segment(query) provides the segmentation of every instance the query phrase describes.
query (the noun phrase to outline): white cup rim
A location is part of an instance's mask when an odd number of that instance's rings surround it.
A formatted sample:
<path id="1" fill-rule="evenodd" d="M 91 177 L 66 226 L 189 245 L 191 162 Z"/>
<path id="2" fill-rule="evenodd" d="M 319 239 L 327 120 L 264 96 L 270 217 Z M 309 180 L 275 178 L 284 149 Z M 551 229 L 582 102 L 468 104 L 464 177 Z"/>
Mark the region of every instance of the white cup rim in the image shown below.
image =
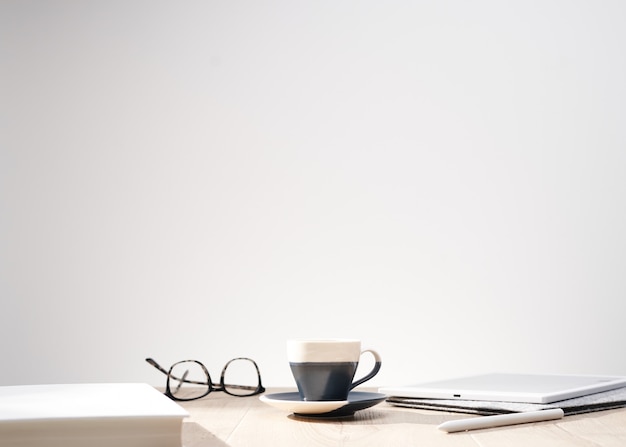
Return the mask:
<path id="1" fill-rule="evenodd" d="M 302 339 L 298 340 L 287 340 L 287 353 L 289 361 L 297 363 L 306 362 L 358 362 L 361 354 L 361 341 L 357 339 Z"/>

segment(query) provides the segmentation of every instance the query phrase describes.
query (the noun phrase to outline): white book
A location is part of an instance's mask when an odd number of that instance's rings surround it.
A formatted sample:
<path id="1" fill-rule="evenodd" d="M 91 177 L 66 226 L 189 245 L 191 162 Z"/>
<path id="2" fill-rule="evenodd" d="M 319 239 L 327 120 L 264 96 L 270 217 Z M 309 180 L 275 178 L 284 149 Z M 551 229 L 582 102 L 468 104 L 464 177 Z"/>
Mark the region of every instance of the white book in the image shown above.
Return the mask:
<path id="1" fill-rule="evenodd" d="M 189 415 L 182 407 L 149 385 L 140 383 L 108 383 L 104 384 L 66 384 L 11 386 L 0 387 L 0 447 L 181 447 L 182 420 Z"/>

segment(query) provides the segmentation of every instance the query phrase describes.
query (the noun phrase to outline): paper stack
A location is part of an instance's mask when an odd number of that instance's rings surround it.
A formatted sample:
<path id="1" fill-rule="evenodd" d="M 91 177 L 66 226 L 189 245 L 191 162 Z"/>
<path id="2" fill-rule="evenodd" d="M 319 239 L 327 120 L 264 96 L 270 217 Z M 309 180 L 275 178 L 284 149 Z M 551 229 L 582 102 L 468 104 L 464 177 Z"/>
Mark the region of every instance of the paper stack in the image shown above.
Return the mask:
<path id="1" fill-rule="evenodd" d="M 626 407 L 626 386 L 614 390 L 606 391 L 575 398 L 563 400 L 547 404 L 522 403 L 510 402 L 480 401 L 476 400 L 407 398 L 394 396 L 388 397 L 387 402 L 393 405 L 412 408 L 485 415 L 491 415 L 516 412 L 524 412 L 558 408 L 563 409 L 565 415 L 579 414 L 611 409 Z"/>

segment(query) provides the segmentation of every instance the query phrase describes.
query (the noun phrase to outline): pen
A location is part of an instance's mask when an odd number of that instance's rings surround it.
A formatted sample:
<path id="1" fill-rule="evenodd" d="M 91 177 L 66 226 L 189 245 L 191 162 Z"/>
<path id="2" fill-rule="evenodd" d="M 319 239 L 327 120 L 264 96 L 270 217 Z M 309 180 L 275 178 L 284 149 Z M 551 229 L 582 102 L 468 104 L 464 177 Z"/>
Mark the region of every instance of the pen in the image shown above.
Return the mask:
<path id="1" fill-rule="evenodd" d="M 562 408 L 553 409 L 514 413 L 480 417 L 448 421 L 443 423 L 438 426 L 439 429 L 448 433 L 477 429 L 488 428 L 525 423 L 561 419 L 564 415 Z"/>

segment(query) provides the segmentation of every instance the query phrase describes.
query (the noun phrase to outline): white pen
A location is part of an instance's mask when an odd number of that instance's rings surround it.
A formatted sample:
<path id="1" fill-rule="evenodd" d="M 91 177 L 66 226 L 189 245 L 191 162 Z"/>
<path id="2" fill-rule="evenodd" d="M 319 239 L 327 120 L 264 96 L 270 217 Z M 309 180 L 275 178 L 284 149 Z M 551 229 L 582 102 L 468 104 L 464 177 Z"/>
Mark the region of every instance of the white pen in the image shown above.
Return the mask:
<path id="1" fill-rule="evenodd" d="M 439 429 L 449 433 L 454 432 L 511 425 L 518 424 L 551 420 L 563 418 L 564 414 L 563 409 L 558 408 L 553 409 L 514 413 L 455 420 L 449 421 L 443 423 L 438 426 Z"/>

